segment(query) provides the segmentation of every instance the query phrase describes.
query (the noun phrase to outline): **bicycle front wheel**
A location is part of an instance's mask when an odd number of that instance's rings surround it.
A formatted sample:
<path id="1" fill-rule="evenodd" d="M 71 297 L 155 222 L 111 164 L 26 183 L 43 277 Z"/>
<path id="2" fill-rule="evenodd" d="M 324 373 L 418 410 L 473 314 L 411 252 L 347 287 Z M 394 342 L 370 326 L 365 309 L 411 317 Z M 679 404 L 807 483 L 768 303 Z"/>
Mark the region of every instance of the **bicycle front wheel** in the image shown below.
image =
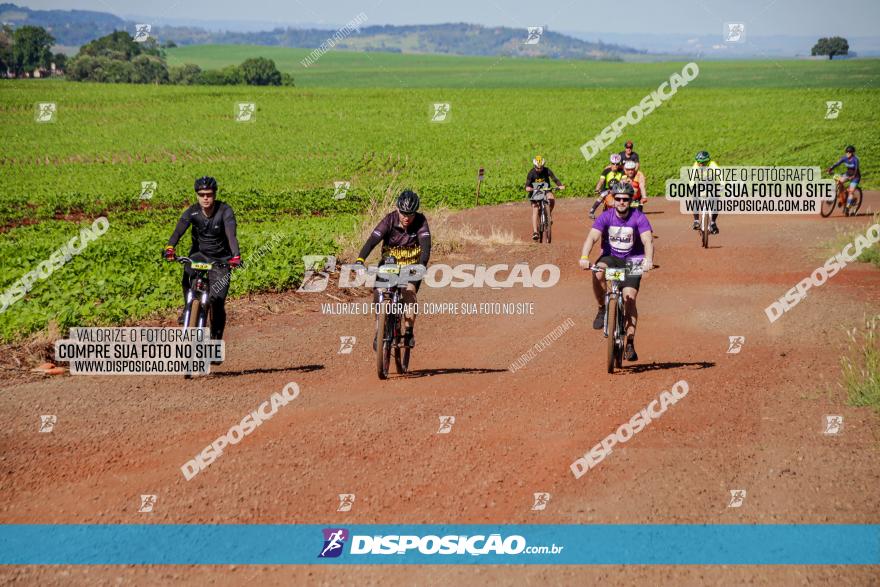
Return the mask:
<path id="1" fill-rule="evenodd" d="M 607 327 L 609 331 L 607 339 L 607 371 L 609 374 L 614 372 L 616 357 L 617 323 L 617 313 L 618 311 L 616 298 L 610 297 L 607 309 Z"/>

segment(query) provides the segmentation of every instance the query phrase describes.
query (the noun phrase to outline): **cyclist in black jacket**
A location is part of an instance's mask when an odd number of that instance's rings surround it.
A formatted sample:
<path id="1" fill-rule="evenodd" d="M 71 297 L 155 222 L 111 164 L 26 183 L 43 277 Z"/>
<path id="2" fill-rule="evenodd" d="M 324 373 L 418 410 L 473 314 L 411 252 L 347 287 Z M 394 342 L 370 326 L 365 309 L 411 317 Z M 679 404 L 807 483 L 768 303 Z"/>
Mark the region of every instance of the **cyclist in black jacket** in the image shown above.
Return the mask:
<path id="1" fill-rule="evenodd" d="M 400 266 L 417 264 L 427 268 L 431 250 L 431 236 L 427 219 L 424 214 L 418 212 L 421 198 L 412 190 L 405 190 L 399 196 L 397 202 L 397 210 L 390 213 L 383 218 L 371 233 L 359 254 L 356 264 L 363 265 L 372 250 L 381 242 L 382 246 L 381 253 L 383 259 L 388 256 L 394 256 Z M 417 302 L 416 294 L 421 284 L 421 280 L 409 281 L 401 299 L 407 308 L 412 308 Z M 415 312 L 405 311 L 404 318 L 406 329 L 404 335 L 404 344 L 410 347 L 415 347 L 413 331 L 415 316 Z"/>
<path id="2" fill-rule="evenodd" d="M 525 187 L 526 192 L 530 197 L 535 182 L 546 182 L 549 186 L 551 179 L 561 190 L 565 187 L 546 164 L 545 159 L 540 155 L 536 155 L 533 161 L 534 167 L 528 172 Z M 537 202 L 532 202 L 532 222 L 533 232 L 532 239 L 536 242 L 539 238 L 537 229 L 538 219 L 538 206 Z M 548 191 L 546 195 L 549 204 L 551 218 L 553 209 L 555 205 L 555 198 L 552 192 Z"/>
<path id="3" fill-rule="evenodd" d="M 195 180 L 195 190 L 198 195 L 197 202 L 183 212 L 164 250 L 165 259 L 173 262 L 175 258 L 175 247 L 188 228 L 192 225 L 192 243 L 188 256 L 195 261 L 210 262 L 226 262 L 232 269 L 241 265 L 241 258 L 236 232 L 236 221 L 232 208 L 226 203 L 216 200 L 217 182 L 213 177 L 206 176 Z M 225 300 L 228 294 L 230 269 L 215 266 L 209 273 L 210 290 L 209 295 L 209 303 L 212 311 L 211 330 L 211 339 L 222 339 L 226 321 Z M 191 279 L 195 273 L 187 264 L 184 269 L 182 282 L 184 299 L 191 285 Z"/>

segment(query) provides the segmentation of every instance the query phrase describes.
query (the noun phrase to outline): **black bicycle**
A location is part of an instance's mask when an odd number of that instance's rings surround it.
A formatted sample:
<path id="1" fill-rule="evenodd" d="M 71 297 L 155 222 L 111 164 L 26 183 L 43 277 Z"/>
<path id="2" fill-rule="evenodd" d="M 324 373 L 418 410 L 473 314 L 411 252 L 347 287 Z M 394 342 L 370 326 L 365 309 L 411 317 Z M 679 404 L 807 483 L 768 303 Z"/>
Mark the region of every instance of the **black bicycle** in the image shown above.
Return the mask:
<path id="1" fill-rule="evenodd" d="M 552 221 L 548 203 L 547 194 L 555 190 L 559 189 L 558 186 L 551 187 L 545 182 L 535 182 L 529 197 L 530 201 L 534 203 L 538 203 L 539 208 L 538 215 L 538 233 L 539 237 L 538 242 L 543 242 L 545 237 L 548 244 L 552 242 Z"/>
<path id="2" fill-rule="evenodd" d="M 643 275 L 642 260 L 636 261 L 627 261 L 625 267 L 620 268 L 591 266 L 590 270 L 597 273 L 603 271 L 605 272 L 605 279 L 611 287 L 606 289 L 604 300 L 605 312 L 603 328 L 603 334 L 607 341 L 607 373 L 612 374 L 615 368 L 622 368 L 626 337 L 626 322 L 625 309 L 621 284 L 625 280 L 627 275 Z M 654 265 L 654 270 L 660 266 Z"/>
<path id="3" fill-rule="evenodd" d="M 186 294 L 184 312 L 182 324 L 184 329 L 193 328 L 210 328 L 212 320 L 212 311 L 209 302 L 210 284 L 209 273 L 214 267 L 231 268 L 229 264 L 221 262 L 213 262 L 197 261 L 187 257 L 175 257 L 174 260 L 182 264 L 189 264 L 194 273 L 190 281 L 190 287 Z M 191 374 L 187 373 L 184 378 L 190 378 Z"/>
<path id="4" fill-rule="evenodd" d="M 403 291 L 406 287 L 407 281 L 400 282 L 401 271 L 406 272 L 408 268 L 399 266 L 395 257 L 391 256 L 385 258 L 382 264 L 378 269 L 376 281 L 374 285 L 377 293 L 376 352 L 376 363 L 378 378 L 383 380 L 388 378 L 392 354 L 398 374 L 405 374 L 408 370 L 411 352 L 411 348 L 404 343 L 405 327 L 403 305 Z"/>

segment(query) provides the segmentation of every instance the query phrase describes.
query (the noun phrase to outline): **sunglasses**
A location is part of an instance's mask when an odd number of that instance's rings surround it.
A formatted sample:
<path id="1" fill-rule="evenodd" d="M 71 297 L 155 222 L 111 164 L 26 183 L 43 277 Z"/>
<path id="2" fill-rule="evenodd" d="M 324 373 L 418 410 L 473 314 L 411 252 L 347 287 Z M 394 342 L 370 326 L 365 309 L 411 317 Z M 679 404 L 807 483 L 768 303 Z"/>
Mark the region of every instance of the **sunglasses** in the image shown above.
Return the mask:
<path id="1" fill-rule="evenodd" d="M 621 198 L 616 197 L 613 199 L 617 202 L 629 202 L 632 200 L 629 198 L 625 198 L 627 197 Z"/>
<path id="2" fill-rule="evenodd" d="M 415 213 L 411 213 L 409 214 L 399 211 L 400 214 L 404 217 L 409 218 L 413 218 L 415 217 Z"/>

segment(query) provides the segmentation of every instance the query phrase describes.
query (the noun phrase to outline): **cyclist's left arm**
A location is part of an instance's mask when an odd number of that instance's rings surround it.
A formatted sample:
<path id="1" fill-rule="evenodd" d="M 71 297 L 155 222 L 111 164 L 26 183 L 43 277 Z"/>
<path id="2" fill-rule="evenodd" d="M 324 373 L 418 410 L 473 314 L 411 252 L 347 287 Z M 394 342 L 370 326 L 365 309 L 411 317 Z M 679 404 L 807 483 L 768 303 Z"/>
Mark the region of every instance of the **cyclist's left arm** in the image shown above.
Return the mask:
<path id="1" fill-rule="evenodd" d="M 432 240 L 427 220 L 426 218 L 422 226 L 417 233 L 420 250 L 419 264 L 426 268 L 430 257 Z"/>
<path id="2" fill-rule="evenodd" d="M 237 238 L 237 225 L 234 213 L 231 207 L 227 206 L 224 211 L 223 221 L 225 232 L 233 258 L 240 257 L 240 250 Z"/>
<path id="3" fill-rule="evenodd" d="M 653 267 L 653 257 L 654 253 L 653 244 L 653 238 L 652 227 L 646 216 L 641 214 L 637 222 L 637 227 L 640 234 L 640 238 L 644 248 L 645 254 L 645 258 L 643 264 L 643 270 L 648 271 Z"/>
<path id="4" fill-rule="evenodd" d="M 548 175 L 548 176 L 551 180 L 555 182 L 557 186 L 561 186 L 563 185 L 561 181 L 556 177 L 552 170 L 548 167 L 546 168 Z"/>

